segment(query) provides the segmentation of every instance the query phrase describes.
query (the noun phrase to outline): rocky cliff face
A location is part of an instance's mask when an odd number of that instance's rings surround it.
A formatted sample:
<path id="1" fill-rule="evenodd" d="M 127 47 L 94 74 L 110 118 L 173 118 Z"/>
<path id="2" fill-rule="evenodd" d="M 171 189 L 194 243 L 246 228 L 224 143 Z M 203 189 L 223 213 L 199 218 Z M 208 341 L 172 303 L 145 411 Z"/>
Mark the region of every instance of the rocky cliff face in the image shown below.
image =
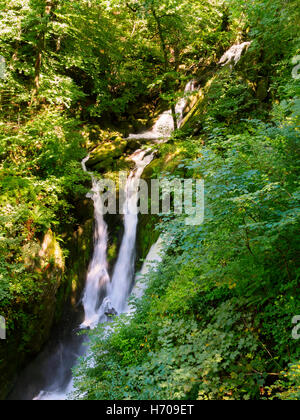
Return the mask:
<path id="1" fill-rule="evenodd" d="M 59 322 L 66 307 L 68 311 L 74 311 L 84 285 L 85 277 L 93 246 L 93 216 L 91 204 L 86 199 L 84 216 L 78 215 L 79 225 L 75 230 L 70 226 L 64 236 L 63 249 L 60 241 L 58 241 L 54 233 L 50 230 L 45 234 L 43 239 L 32 255 L 28 257 L 27 265 L 29 273 L 34 275 L 39 288 L 39 293 L 36 298 L 29 301 L 18 308 L 19 318 L 14 324 L 14 328 L 8 330 L 6 341 L 1 339 L 0 348 L 0 374 L 1 380 L 0 399 L 4 399 L 10 390 L 18 372 L 35 356 L 39 353 L 49 338 L 54 325 Z"/>

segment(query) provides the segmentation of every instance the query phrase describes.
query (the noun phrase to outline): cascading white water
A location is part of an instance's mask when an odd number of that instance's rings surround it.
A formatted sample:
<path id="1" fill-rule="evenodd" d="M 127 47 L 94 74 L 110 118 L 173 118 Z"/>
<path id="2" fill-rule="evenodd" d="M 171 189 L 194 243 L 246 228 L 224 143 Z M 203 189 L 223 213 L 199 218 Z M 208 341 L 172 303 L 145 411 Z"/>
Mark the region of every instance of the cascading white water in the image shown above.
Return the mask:
<path id="1" fill-rule="evenodd" d="M 92 182 L 92 189 L 88 196 L 93 200 L 95 216 L 94 251 L 88 272 L 85 290 L 82 302 L 84 307 L 85 319 L 81 328 L 93 328 L 102 320 L 106 320 L 106 314 L 132 313 L 134 309 L 127 303 L 134 276 L 136 239 L 138 220 L 137 204 L 139 199 L 138 184 L 145 168 L 152 160 L 155 154 L 148 150 L 142 150 L 138 149 L 131 157 L 137 166 L 131 172 L 127 180 L 125 190 L 125 199 L 123 211 L 124 215 L 124 235 L 111 282 L 108 273 L 107 251 L 108 231 L 103 215 L 103 205 L 99 184 L 96 178 L 91 174 Z M 147 139 L 152 139 L 156 142 L 167 141 L 175 127 L 171 111 L 166 111 L 159 118 L 153 128 L 149 131 L 138 135 L 132 134 L 128 138 Z M 51 392 L 41 391 L 35 399 L 40 400 L 65 400 L 73 388 L 73 379 L 62 388 L 55 387 L 56 379 L 54 379 Z M 162 240 L 160 239 L 152 248 L 143 267 L 141 274 L 144 275 L 160 261 L 160 252 L 162 248 Z M 196 90 L 196 82 L 192 80 L 187 85 L 185 91 L 186 97 L 181 99 L 175 108 L 178 119 L 178 129 L 181 126 L 188 98 L 188 93 Z M 138 299 L 143 293 L 145 286 L 138 285 L 133 289 L 133 293 Z M 99 308 L 100 293 L 105 289 L 106 296 Z M 82 161 L 83 171 L 88 172 L 86 166 L 89 156 Z"/>
<path id="2" fill-rule="evenodd" d="M 165 242 L 164 244 L 163 240 L 161 236 L 156 243 L 152 246 L 143 264 L 141 271 L 137 275 L 135 279 L 135 285 L 132 291 L 132 295 L 135 299 L 139 299 L 142 297 L 147 286 L 147 284 L 143 281 L 145 276 L 150 272 L 155 269 L 158 264 L 162 261 L 162 256 L 164 248 Z M 131 305 L 129 301 L 127 301 L 126 306 L 124 312 L 128 314 L 128 315 L 132 315 L 135 311 L 135 307 Z"/>
<path id="3" fill-rule="evenodd" d="M 183 97 L 183 99 L 182 97 L 176 106 L 175 110 L 177 115 L 177 128 L 179 129 L 181 126 L 184 119 L 184 111 L 187 105 L 187 96 Z M 186 95 L 195 91 L 197 82 L 195 80 L 191 80 L 186 86 L 184 91 Z M 174 128 L 174 123 L 173 126 Z"/>
<path id="4" fill-rule="evenodd" d="M 131 157 L 136 166 L 127 179 L 125 190 L 125 201 L 123 209 L 124 217 L 124 235 L 113 275 L 112 281 L 107 290 L 107 296 L 100 308 L 97 307 L 99 297 L 97 291 L 102 288 L 103 284 L 108 285 L 109 281 L 106 256 L 107 248 L 107 228 L 102 213 L 103 205 L 97 182 L 93 176 L 93 193 L 90 197 L 94 200 L 96 225 L 95 252 L 91 263 L 87 279 L 87 283 L 83 300 L 85 312 L 85 321 L 83 325 L 93 327 L 101 318 L 107 309 L 120 313 L 124 310 L 133 280 L 135 263 L 134 258 L 138 218 L 137 205 L 139 197 L 138 187 L 139 181 L 146 166 L 150 163 L 155 155 L 148 150 L 137 150 Z M 168 139 L 174 129 L 174 122 L 171 110 L 163 113 L 150 131 L 137 135 L 132 134 L 128 138 L 137 138 L 158 140 L 161 139 Z M 196 81 L 192 80 L 186 85 L 185 92 L 185 96 L 180 100 L 176 106 L 176 112 L 178 119 L 178 129 L 181 126 L 187 104 L 189 93 L 195 91 L 196 87 Z M 82 164 L 85 171 L 86 167 L 87 157 Z"/>
<path id="5" fill-rule="evenodd" d="M 221 58 L 218 64 L 225 66 L 229 64 L 232 69 L 232 64 L 236 65 L 241 59 L 243 52 L 248 49 L 252 42 L 245 42 L 241 44 L 236 44 L 230 47 L 231 48 L 227 51 L 225 53 Z"/>
<path id="6" fill-rule="evenodd" d="M 147 139 L 157 141 L 168 139 L 171 135 L 174 130 L 174 121 L 172 111 L 168 110 L 161 114 L 157 121 L 151 130 L 143 133 L 137 134 L 130 134 L 129 139 Z M 180 127 L 183 121 L 184 111 L 187 105 L 187 101 L 190 94 L 196 90 L 196 80 L 191 80 L 186 86 L 184 92 L 184 97 L 180 99 L 175 108 L 175 110 L 177 117 L 177 128 L 181 128 Z"/>
<path id="7" fill-rule="evenodd" d="M 94 253 L 89 267 L 83 299 L 82 301 L 85 313 L 85 319 L 82 325 L 84 327 L 94 327 L 98 322 L 99 316 L 98 312 L 99 306 L 99 290 L 103 290 L 109 284 L 110 280 L 108 272 L 107 253 L 108 232 L 107 225 L 104 220 L 103 213 L 103 204 L 98 182 L 95 177 L 92 176 L 92 191 L 86 196 L 93 200 L 94 204 L 95 221 L 94 238 Z M 82 165 L 83 169 L 87 172 L 86 163 L 90 157 L 88 157 L 83 160 Z"/>
<path id="8" fill-rule="evenodd" d="M 124 223 L 125 231 L 118 258 L 113 275 L 111 287 L 110 298 L 112 305 L 118 313 L 122 312 L 126 304 L 126 300 L 129 294 L 132 281 L 134 275 L 135 259 L 135 250 L 138 216 L 137 206 L 139 195 L 138 188 L 138 184 L 145 167 L 151 162 L 154 156 L 153 153 L 147 154 L 148 152 L 144 150 L 137 150 L 130 158 L 136 163 L 136 167 L 130 174 L 127 180 L 125 191 L 125 195 L 126 197 L 123 209 L 124 217 Z"/>
<path id="9" fill-rule="evenodd" d="M 41 391 L 39 395 L 34 398 L 33 400 L 37 401 L 41 400 L 48 401 L 48 400 L 51 401 L 57 400 L 55 401 L 61 401 L 66 400 L 67 395 L 71 393 L 73 390 L 73 380 L 71 380 L 69 384 L 65 390 L 63 391 L 58 390 L 57 392 L 51 392 Z"/>

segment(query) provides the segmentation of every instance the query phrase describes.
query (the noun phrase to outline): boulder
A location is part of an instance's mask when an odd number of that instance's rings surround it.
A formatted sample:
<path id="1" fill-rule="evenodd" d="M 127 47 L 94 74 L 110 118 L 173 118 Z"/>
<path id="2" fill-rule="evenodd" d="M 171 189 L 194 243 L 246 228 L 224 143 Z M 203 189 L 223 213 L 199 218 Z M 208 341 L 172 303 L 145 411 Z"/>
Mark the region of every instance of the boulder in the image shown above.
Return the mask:
<path id="1" fill-rule="evenodd" d="M 104 313 L 107 317 L 111 317 L 110 318 L 115 316 L 119 314 L 118 313 L 113 307 L 111 302 L 109 298 L 106 298 L 103 303 L 104 307 Z"/>
<path id="2" fill-rule="evenodd" d="M 87 163 L 87 167 L 92 168 L 97 167 L 97 169 L 107 168 L 111 165 L 114 160 L 120 158 L 124 153 L 127 146 L 127 141 L 121 137 L 114 137 L 107 141 L 102 143 L 98 146 L 91 152 L 89 161 Z"/>

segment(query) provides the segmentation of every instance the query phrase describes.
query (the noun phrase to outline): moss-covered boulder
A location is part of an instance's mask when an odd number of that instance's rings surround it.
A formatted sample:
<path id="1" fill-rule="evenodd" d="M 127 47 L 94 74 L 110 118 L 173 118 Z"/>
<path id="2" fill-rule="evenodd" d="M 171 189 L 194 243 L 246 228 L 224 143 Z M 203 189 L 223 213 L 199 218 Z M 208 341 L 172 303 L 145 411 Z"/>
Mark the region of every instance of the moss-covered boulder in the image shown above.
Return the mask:
<path id="1" fill-rule="evenodd" d="M 200 119 L 204 109 L 207 102 L 206 95 L 212 84 L 215 79 L 215 75 L 205 84 L 204 88 L 200 88 L 197 94 L 192 99 L 189 104 L 187 108 L 187 113 L 182 123 L 181 128 L 185 129 L 189 127 L 194 127 L 195 125 L 195 120 L 199 120 Z"/>
<path id="2" fill-rule="evenodd" d="M 66 237 L 66 246 L 68 250 L 68 256 L 66 260 L 66 269 L 64 275 L 62 284 L 58 291 L 56 299 L 56 307 L 55 322 L 59 321 L 66 306 L 75 308 L 79 300 L 85 285 L 86 276 L 93 249 L 93 232 L 94 222 L 93 218 L 89 218 L 73 232 Z"/>
<path id="3" fill-rule="evenodd" d="M 14 376 L 23 366 L 31 356 L 38 353 L 48 338 L 54 321 L 56 309 L 56 297 L 58 289 L 61 285 L 65 269 L 65 259 L 60 245 L 53 232 L 50 229 L 45 235 L 40 247 L 37 253 L 32 255 L 30 262 L 28 256 L 28 277 L 35 280 L 34 286 L 36 289 L 36 293 L 27 299 L 22 299 L 11 303 L 11 309 L 7 307 L 7 322 L 8 328 L 6 341 L 1 341 L 0 352 L 0 375 L 1 379 L 0 400 L 5 397 L 11 386 Z M 10 313 L 18 313 L 19 318 L 10 319 Z"/>
<path id="4" fill-rule="evenodd" d="M 26 265 L 28 273 L 28 278 L 33 278 L 34 293 L 30 296 L 12 302 L 8 308 L 6 318 L 8 327 L 6 340 L 0 340 L 0 400 L 4 399 L 10 391 L 17 375 L 24 366 L 41 351 L 44 345 L 48 340 L 55 324 L 60 321 L 63 313 L 68 308 L 75 308 L 83 289 L 87 271 L 93 248 L 93 206 L 86 199 L 81 204 L 85 211 L 84 217 L 76 215 L 80 224 L 75 228 L 71 224 L 62 236 L 63 242 L 59 240 L 53 231 L 48 230 L 40 243 L 34 242 L 31 247 L 31 256 L 26 248 Z M 18 319 L 9 317 L 18 312 Z"/>
<path id="5" fill-rule="evenodd" d="M 90 153 L 90 158 L 87 163 L 87 167 L 97 171 L 104 171 L 108 170 L 112 168 L 114 164 L 114 162 L 122 157 L 126 149 L 127 145 L 127 141 L 121 137 L 116 136 L 112 136 L 109 140 L 102 142 Z"/>
<path id="6" fill-rule="evenodd" d="M 152 245 L 159 239 L 160 233 L 156 226 L 159 221 L 158 215 L 140 215 L 138 227 L 137 232 L 137 242 L 136 253 L 137 257 L 136 262 L 136 271 L 139 271 L 141 269 L 143 262 L 146 258 L 150 250 Z"/>
<path id="7" fill-rule="evenodd" d="M 145 169 L 142 176 L 143 180 L 149 180 L 153 178 L 160 178 L 162 173 L 174 173 L 174 172 L 178 166 L 182 161 L 181 150 L 176 148 L 176 145 L 172 145 L 170 144 L 166 153 L 159 153 L 156 157 Z"/>

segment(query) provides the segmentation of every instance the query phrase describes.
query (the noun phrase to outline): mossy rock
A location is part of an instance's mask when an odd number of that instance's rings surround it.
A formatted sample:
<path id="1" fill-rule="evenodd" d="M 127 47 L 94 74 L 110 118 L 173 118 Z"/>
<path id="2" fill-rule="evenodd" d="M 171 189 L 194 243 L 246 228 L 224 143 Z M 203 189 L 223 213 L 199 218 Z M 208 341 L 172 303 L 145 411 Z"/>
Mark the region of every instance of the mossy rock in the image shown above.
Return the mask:
<path id="1" fill-rule="evenodd" d="M 50 229 L 45 235 L 43 241 L 37 254 L 32 256 L 32 260 L 35 264 L 30 266 L 31 274 L 35 276 L 35 282 L 40 285 L 40 293 L 36 298 L 21 302 L 17 301 L 13 303 L 14 307 L 13 310 L 18 313 L 20 319 L 14 320 L 7 332 L 7 340 L 1 342 L 0 353 L 0 374 L 1 380 L 0 399 L 4 399 L 10 390 L 15 375 L 32 356 L 39 353 L 42 347 L 48 339 L 55 318 L 56 302 L 57 293 L 62 283 L 65 267 L 65 261 L 61 247 L 53 232 Z"/>
<path id="2" fill-rule="evenodd" d="M 104 217 L 108 227 L 109 236 L 108 241 L 108 248 L 107 257 L 110 275 L 112 276 L 113 272 L 113 269 L 117 259 L 122 241 L 124 232 L 124 228 L 123 219 L 121 215 L 112 215 L 108 214 Z M 117 202 L 117 206 L 119 206 L 119 202 Z"/>
<path id="3" fill-rule="evenodd" d="M 62 285 L 58 291 L 56 302 L 56 314 L 55 321 L 58 322 L 61 318 L 63 311 L 66 306 L 75 308 L 76 305 L 79 300 L 85 285 L 86 276 L 93 249 L 93 234 L 94 222 L 93 218 L 90 218 L 75 231 L 71 234 L 68 235 L 68 239 L 66 241 L 66 246 L 69 252 L 66 262 L 66 269 Z"/>
<path id="4" fill-rule="evenodd" d="M 133 118 L 132 121 L 132 126 L 135 133 L 138 133 L 147 130 L 151 126 L 151 122 L 149 122 L 149 119 L 139 118 Z"/>
<path id="5" fill-rule="evenodd" d="M 136 267 L 136 271 L 139 271 L 141 269 L 143 262 L 146 258 L 150 250 L 152 245 L 157 241 L 160 235 L 159 230 L 155 229 L 155 227 L 159 221 L 158 215 L 140 215 L 137 233 L 137 252 Z"/>
<path id="6" fill-rule="evenodd" d="M 256 96 L 259 101 L 263 102 L 268 96 L 269 84 L 270 84 L 268 78 L 262 78 L 262 79 L 258 81 L 257 85 Z"/>
<path id="7" fill-rule="evenodd" d="M 122 138 L 123 134 L 121 131 L 117 131 L 114 129 L 102 129 L 99 125 L 93 124 L 85 124 L 82 129 L 81 134 L 84 140 L 83 145 L 87 150 L 92 150 L 99 146 L 99 144 L 112 141 L 118 138 Z"/>
<path id="8" fill-rule="evenodd" d="M 152 142 L 148 140 L 150 139 L 140 139 L 130 138 L 127 141 L 126 153 L 131 153 L 141 148 L 148 143 L 150 143 Z"/>
<path id="9" fill-rule="evenodd" d="M 195 118 L 197 121 L 202 116 L 205 106 L 207 103 L 207 99 L 206 95 L 215 79 L 216 79 L 216 76 L 213 76 L 206 84 L 204 88 L 200 89 L 198 93 L 192 99 L 187 109 L 188 112 L 183 121 L 181 127 L 182 128 L 187 129 L 185 128 L 193 127 L 195 122 Z"/>
<path id="10" fill-rule="evenodd" d="M 83 225 L 77 226 L 76 231 L 71 224 L 63 237 L 64 241 L 64 248 L 68 250 L 68 255 L 65 259 L 61 246 L 61 243 L 57 241 L 55 234 L 49 230 L 45 235 L 41 244 L 28 262 L 28 266 L 31 272 L 35 272 L 35 280 L 40 286 L 40 294 L 34 299 L 21 303 L 15 302 L 14 311 L 18 311 L 20 319 L 14 322 L 14 329 L 8 329 L 7 340 L 1 342 L 0 351 L 0 375 L 1 379 L 0 394 L 0 400 L 4 399 L 11 390 L 14 381 L 18 372 L 38 354 L 49 338 L 53 327 L 60 320 L 65 308 L 75 308 L 84 286 L 87 271 L 93 248 L 93 225 L 92 208 L 86 200 L 82 200 L 82 212 L 76 213 L 76 219 Z"/>
<path id="11" fill-rule="evenodd" d="M 87 163 L 88 168 L 96 168 L 96 170 L 104 170 L 112 165 L 113 161 L 119 158 L 124 154 L 127 144 L 127 140 L 120 137 L 113 138 L 109 141 L 106 141 L 98 146 L 91 152 L 89 161 Z"/>
<path id="12" fill-rule="evenodd" d="M 143 179 L 148 180 L 154 178 L 159 178 L 162 173 L 173 173 L 181 162 L 182 162 L 182 158 L 179 153 L 175 150 L 174 151 L 161 156 L 155 159 L 146 167 L 142 176 Z"/>

